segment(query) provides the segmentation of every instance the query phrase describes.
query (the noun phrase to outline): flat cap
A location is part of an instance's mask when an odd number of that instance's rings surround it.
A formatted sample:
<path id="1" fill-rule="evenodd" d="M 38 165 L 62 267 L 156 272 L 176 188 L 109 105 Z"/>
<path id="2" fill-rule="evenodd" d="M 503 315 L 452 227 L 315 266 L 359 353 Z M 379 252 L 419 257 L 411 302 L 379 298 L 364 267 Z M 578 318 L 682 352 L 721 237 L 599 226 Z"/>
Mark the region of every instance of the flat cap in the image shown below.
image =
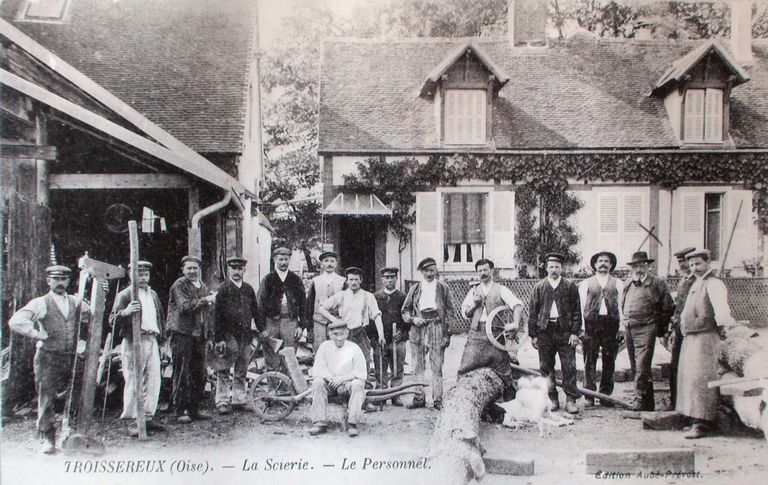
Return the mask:
<path id="1" fill-rule="evenodd" d="M 328 324 L 327 328 L 329 329 L 327 330 L 332 330 L 338 328 L 347 328 L 347 324 L 344 320 L 340 320 L 338 321 L 332 322 Z"/>
<path id="2" fill-rule="evenodd" d="M 417 267 L 417 270 L 422 270 L 430 266 L 435 266 L 436 262 L 434 258 L 428 257 L 420 261 Z"/>
<path id="3" fill-rule="evenodd" d="M 274 249 L 272 253 L 272 256 L 283 255 L 291 256 L 292 254 L 291 250 L 285 247 L 279 247 L 275 249 Z"/>
<path id="4" fill-rule="evenodd" d="M 198 264 L 202 264 L 202 261 L 200 257 L 193 255 L 186 255 L 181 259 L 181 263 L 183 264 L 190 261 L 192 262 L 196 262 Z"/>
<path id="5" fill-rule="evenodd" d="M 226 263 L 229 266 L 244 266 L 247 264 L 247 260 L 244 258 L 240 256 L 231 256 L 227 258 Z"/>
<path id="6" fill-rule="evenodd" d="M 399 271 L 399 269 L 394 267 L 386 267 L 380 270 L 380 274 L 383 276 L 388 275 L 398 275 Z"/>
<path id="7" fill-rule="evenodd" d="M 351 266 L 345 269 L 345 275 L 354 274 L 358 275 L 362 277 L 363 275 L 363 271 L 362 269 L 358 267 Z"/>
<path id="8" fill-rule="evenodd" d="M 140 270 L 151 270 L 153 266 L 151 262 L 145 261 L 140 259 L 137 263 L 137 269 Z M 129 270 L 132 266 L 129 262 L 128 266 Z"/>
<path id="9" fill-rule="evenodd" d="M 706 249 L 696 249 L 686 254 L 686 259 L 690 259 L 696 257 L 701 257 L 707 261 L 709 261 L 711 257 L 711 253 L 710 250 Z"/>
<path id="10" fill-rule="evenodd" d="M 318 260 L 321 261 L 328 257 L 333 257 L 337 259 L 338 259 L 338 253 L 332 250 L 327 250 L 329 251 L 324 251 L 319 255 Z"/>
<path id="11" fill-rule="evenodd" d="M 681 259 L 685 259 L 687 255 L 695 250 L 695 248 L 693 247 L 686 247 L 672 254 L 679 260 Z"/>
<path id="12" fill-rule="evenodd" d="M 65 266 L 59 265 L 53 265 L 46 268 L 46 274 L 49 276 L 70 276 L 72 272 L 70 268 Z"/>
<path id="13" fill-rule="evenodd" d="M 565 256 L 560 253 L 553 252 L 551 253 L 547 253 L 545 256 L 545 261 L 557 261 L 561 263 L 565 262 Z"/>

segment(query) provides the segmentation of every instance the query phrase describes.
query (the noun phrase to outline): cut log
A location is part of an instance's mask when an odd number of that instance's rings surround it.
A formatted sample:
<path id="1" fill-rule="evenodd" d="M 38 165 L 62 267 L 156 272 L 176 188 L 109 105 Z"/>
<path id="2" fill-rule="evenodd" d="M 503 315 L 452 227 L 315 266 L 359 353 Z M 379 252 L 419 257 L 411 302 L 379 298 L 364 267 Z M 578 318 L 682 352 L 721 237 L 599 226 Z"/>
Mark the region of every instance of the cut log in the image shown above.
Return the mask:
<path id="1" fill-rule="evenodd" d="M 761 346 L 753 339 L 740 336 L 731 336 L 729 335 L 721 346 L 719 360 L 721 364 L 726 370 L 734 372 L 738 377 L 744 377 L 744 362 L 761 349 Z"/>
<path id="2" fill-rule="evenodd" d="M 641 416 L 643 423 L 643 428 L 653 430 L 680 430 L 689 425 L 690 425 L 690 418 L 673 411 L 659 411 L 657 412 L 642 412 Z"/>
<path id="3" fill-rule="evenodd" d="M 502 394 L 504 386 L 500 378 L 489 368 L 480 368 L 460 377 L 456 385 L 448 391 L 441 414 L 432 437 L 427 455 L 430 461 L 431 470 L 437 474 L 433 481 L 447 485 L 464 485 L 475 479 L 480 480 L 486 473 L 481 450 L 479 434 L 480 417 L 484 408 Z"/>

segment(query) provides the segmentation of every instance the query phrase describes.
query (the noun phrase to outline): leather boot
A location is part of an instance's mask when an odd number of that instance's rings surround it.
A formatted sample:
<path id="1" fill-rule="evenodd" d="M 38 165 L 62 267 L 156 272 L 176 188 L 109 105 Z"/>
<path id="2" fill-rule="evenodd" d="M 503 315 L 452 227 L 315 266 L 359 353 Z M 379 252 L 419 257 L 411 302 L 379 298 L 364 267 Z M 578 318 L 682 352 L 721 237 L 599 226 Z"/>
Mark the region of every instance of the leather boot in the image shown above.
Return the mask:
<path id="1" fill-rule="evenodd" d="M 41 449 L 42 453 L 47 454 L 54 454 L 56 450 L 55 444 L 56 440 L 56 435 L 55 430 L 51 430 L 43 433 L 43 443 Z"/>

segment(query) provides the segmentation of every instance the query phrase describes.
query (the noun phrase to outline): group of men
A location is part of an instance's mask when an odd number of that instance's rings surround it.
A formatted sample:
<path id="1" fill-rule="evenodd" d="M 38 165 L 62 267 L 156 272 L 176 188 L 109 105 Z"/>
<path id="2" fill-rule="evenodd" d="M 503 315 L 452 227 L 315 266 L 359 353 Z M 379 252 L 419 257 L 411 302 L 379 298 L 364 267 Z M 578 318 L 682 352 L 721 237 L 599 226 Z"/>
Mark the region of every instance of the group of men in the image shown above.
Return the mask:
<path id="1" fill-rule="evenodd" d="M 161 381 L 161 356 L 164 340 L 169 338 L 173 364 L 172 409 L 179 424 L 211 418 L 201 409 L 207 378 L 207 355 L 219 360 L 215 401 L 218 414 L 228 414 L 233 409 L 253 411 L 245 395 L 254 334 L 264 343 L 266 367 L 277 369 L 281 358 L 269 349 L 268 340 L 280 340 L 283 346 L 296 347 L 305 330 L 314 348 L 312 421 L 311 436 L 327 431 L 327 397 L 337 395 L 349 398 L 348 433 L 357 437 L 361 410 L 373 410 L 365 402 L 365 388 L 374 379 L 379 387 L 400 387 L 409 342 L 415 382 L 423 382 L 428 358 L 431 374 L 432 407 L 442 409 L 444 354 L 449 344 L 453 307 L 449 287 L 437 278 L 436 260 L 426 257 L 416 267 L 423 277 L 404 293 L 397 288 L 398 268 L 381 269 L 382 289 L 372 294 L 362 289 L 363 271 L 353 266 L 345 269 L 345 278 L 336 273 L 339 254 L 327 250 L 319 256 L 322 272 L 311 280 L 307 293 L 301 278 L 288 269 L 291 253 L 286 247 L 273 250 L 274 271 L 263 278 L 258 293 L 243 278 L 247 261 L 238 255 L 227 259 L 227 278 L 214 293 L 201 281 L 201 259 L 195 255 L 182 257 L 182 276 L 170 287 L 167 320 L 157 294 L 150 286 L 152 263 L 137 262 L 137 293 L 133 298 L 129 287 L 117 294 L 110 319 L 122 337 L 125 389 L 122 418 L 135 419 L 138 408 L 133 390 L 140 385 L 148 431 L 163 429 L 155 420 Z M 648 273 L 651 260 L 645 252 L 635 252 L 628 263 L 633 275 L 628 284 L 611 275 L 617 264 L 616 255 L 607 251 L 596 253 L 589 262 L 596 274 L 577 285 L 562 276 L 564 257 L 556 252 L 546 255 L 546 278 L 536 284 L 529 302 L 528 333 L 538 354 L 540 371 L 550 378 L 550 397 L 554 410 L 560 406 L 554 383 L 555 358 L 559 355 L 567 413 L 578 413 L 575 350 L 580 340 L 583 344 L 586 389 L 596 390 L 596 362 L 602 352 L 601 394 L 610 395 L 613 390 L 613 372 L 620 339 L 624 336 L 635 373 L 635 402 L 638 410 L 655 409 L 651 365 L 657 336 L 668 340 L 672 350 L 672 392 L 674 408 L 695 421 L 687 438 L 704 437 L 714 418 L 718 391 L 705 388 L 707 381 L 717 379 L 716 354 L 724 327 L 732 324 L 725 286 L 709 269 L 709 252 L 687 248 L 676 255 L 685 274 L 674 302 L 664 280 Z M 55 451 L 54 402 L 70 376 L 81 322 L 87 322 L 90 311 L 88 303 L 66 293 L 72 270 L 63 266 L 47 267 L 48 295 L 33 299 L 8 321 L 13 331 L 38 341 L 34 365 L 38 399 L 38 427 L 47 454 Z M 517 341 L 524 303 L 506 287 L 493 281 L 494 262 L 483 258 L 474 264 L 481 282 L 471 288 L 461 305 L 461 312 L 471 323 L 458 372 L 460 376 L 480 367 L 492 368 L 505 384 L 505 397 L 513 396 L 515 385 L 511 363 L 517 363 Z M 506 347 L 503 351 L 492 344 L 484 331 L 490 314 L 503 305 L 512 310 L 514 320 L 505 326 Z M 426 407 L 426 391 L 418 386 L 409 408 Z M 141 343 L 133 342 L 132 321 L 137 313 L 141 321 Z M 138 370 L 128 365 L 138 344 L 142 358 Z M 129 434 L 136 436 L 139 430 L 130 426 Z M 395 396 L 392 405 L 404 406 Z"/>

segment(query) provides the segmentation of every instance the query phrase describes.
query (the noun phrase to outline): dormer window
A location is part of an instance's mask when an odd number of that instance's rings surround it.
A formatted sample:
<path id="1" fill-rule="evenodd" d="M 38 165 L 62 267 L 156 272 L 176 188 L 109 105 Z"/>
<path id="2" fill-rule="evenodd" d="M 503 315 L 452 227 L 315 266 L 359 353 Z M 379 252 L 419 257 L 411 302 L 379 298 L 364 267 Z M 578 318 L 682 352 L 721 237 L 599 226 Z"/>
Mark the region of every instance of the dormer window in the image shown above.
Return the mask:
<path id="1" fill-rule="evenodd" d="M 487 90 L 479 89 L 445 89 L 445 143 L 452 145 L 477 145 L 486 143 L 486 122 Z"/>
<path id="2" fill-rule="evenodd" d="M 18 16 L 17 20 L 31 22 L 58 23 L 64 21 L 69 7 L 70 0 L 26 0 L 23 4 Z"/>
<path id="3" fill-rule="evenodd" d="M 723 89 L 705 88 L 707 89 L 686 89 L 685 101 L 684 124 L 683 138 L 686 143 L 721 143 L 723 139 Z"/>

